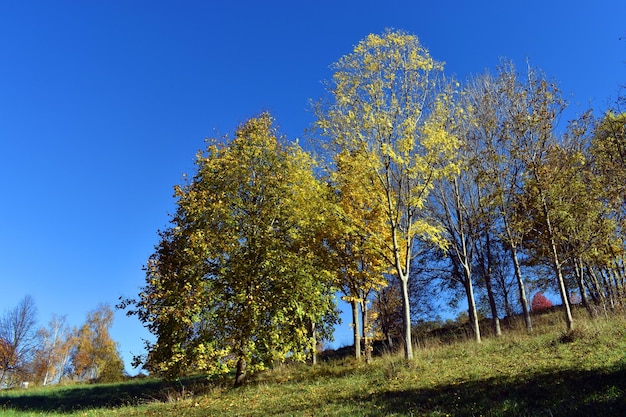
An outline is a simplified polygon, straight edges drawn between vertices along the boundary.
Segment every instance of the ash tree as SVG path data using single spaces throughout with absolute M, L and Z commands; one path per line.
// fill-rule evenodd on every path
M 353 51 L 336 62 L 332 68 L 335 72 L 332 81 L 328 83 L 329 100 L 320 102 L 316 108 L 317 126 L 327 141 L 335 159 L 345 154 L 364 155 L 361 169 L 366 173 L 360 186 L 377 200 L 376 205 L 382 208 L 385 221 L 384 233 L 370 237 L 377 244 L 382 257 L 390 269 L 400 280 L 402 292 L 405 347 L 405 359 L 413 359 L 409 294 L 409 280 L 415 247 L 419 241 L 445 245 L 440 226 L 426 213 L 424 206 L 435 181 L 459 170 L 452 158 L 458 147 L 458 139 L 445 130 L 449 114 L 440 88 L 444 65 L 433 59 L 417 37 L 400 31 L 388 31 L 381 35 L 369 35 L 354 47 Z
M 314 353 L 317 343 L 316 334 L 329 335 L 328 326 L 336 320 L 334 290 L 330 284 L 335 278 L 323 265 L 323 232 L 325 217 L 325 188 L 313 174 L 314 160 L 296 144 L 291 144 L 279 138 L 271 116 L 265 113 L 247 121 L 237 129 L 233 139 L 209 140 L 207 149 L 197 155 L 197 172 L 187 184 L 176 187 L 177 209 L 146 267 L 146 285 L 137 299 L 123 301 L 122 306 L 129 308 L 129 314 L 135 314 L 156 337 L 156 342 L 148 344 L 148 354 L 144 366 L 153 373 L 174 377 L 192 371 L 213 374 L 235 371 L 235 385 L 241 385 L 250 373 L 263 369 L 287 358 L 302 360 Z
M 334 200 L 333 222 L 328 224 L 325 241 L 333 268 L 337 273 L 337 286 L 345 295 L 341 298 L 352 306 L 352 326 L 356 359 L 361 358 L 361 334 L 364 339 L 364 348 L 367 362 L 371 361 L 373 328 L 372 318 L 376 318 L 376 312 L 369 312 L 370 298 L 388 285 L 385 274 L 389 268 L 381 256 L 375 238 L 384 234 L 386 230 L 384 210 L 379 199 L 362 185 L 368 181 L 370 173 L 365 162 L 368 156 L 364 153 L 344 152 L 335 158 L 336 169 L 330 174 Z M 362 330 L 359 325 L 359 306 L 361 310 Z

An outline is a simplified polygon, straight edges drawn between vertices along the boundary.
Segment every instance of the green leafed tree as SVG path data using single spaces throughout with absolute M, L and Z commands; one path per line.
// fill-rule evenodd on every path
M 335 279 L 321 262 L 322 234 L 325 216 L 324 195 L 326 190 L 313 175 L 314 160 L 296 144 L 289 144 L 278 137 L 271 115 L 265 113 L 249 120 L 238 128 L 232 140 L 209 140 L 206 150 L 197 155 L 197 172 L 186 185 L 176 187 L 177 209 L 169 228 L 161 233 L 161 240 L 147 265 L 146 285 L 137 300 L 130 300 L 131 314 L 136 314 L 156 337 L 156 343 L 150 344 L 146 365 L 150 371 L 172 377 L 191 371 L 218 373 L 236 370 L 235 385 L 241 385 L 249 373 L 263 369 L 288 357 L 301 361 L 316 350 L 316 334 L 328 334 L 326 326 L 335 319 L 334 291 L 329 284 Z
M 331 143 L 336 155 L 346 152 L 368 155 L 363 162 L 363 168 L 369 172 L 363 184 L 384 210 L 386 229 L 384 234 L 372 237 L 380 247 L 382 256 L 402 283 L 405 348 L 405 358 L 412 358 L 411 318 L 408 289 L 413 251 L 416 241 L 421 239 L 443 244 L 439 234 L 440 229 L 424 214 L 424 204 L 436 178 L 444 176 L 457 169 L 449 156 L 457 150 L 457 139 L 446 131 L 447 107 L 441 104 L 437 88 L 444 64 L 434 60 L 415 36 L 403 32 L 390 30 L 380 35 L 371 34 L 356 45 L 353 51 L 334 64 L 334 76 L 328 87 L 331 96 L 328 102 L 320 102 L 316 110 L 318 127 Z

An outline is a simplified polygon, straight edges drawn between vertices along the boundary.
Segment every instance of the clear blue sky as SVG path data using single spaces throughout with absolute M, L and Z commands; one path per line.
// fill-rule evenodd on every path
M 53 1 L 3 0 L 0 4 L 0 225 L 0 312 L 13 307 L 26 293 L 34 296 L 42 325 L 55 314 L 66 315 L 70 325 L 81 325 L 89 311 L 104 302 L 114 306 L 119 296 L 135 296 L 144 282 L 143 266 L 158 239 L 157 230 L 166 227 L 174 205 L 172 186 L 181 183 L 182 173 L 192 173 L 195 152 L 204 146 L 204 137 L 231 132 L 238 124 L 266 109 L 272 112 L 287 137 L 298 138 L 312 121 L 308 101 L 323 95 L 321 81 L 332 76 L 328 67 L 369 33 L 381 33 L 386 28 L 402 29 L 418 36 L 435 58 L 446 62 L 446 72 L 461 79 L 497 65 L 500 57 L 506 57 L 523 67 L 526 58 L 559 81 L 575 115 L 591 105 L 599 112 L 616 96 L 619 84 L 626 84 L 626 39 L 626 4 L 623 0 L 573 1 L 300 1 L 154 1 L 109 0 Z M 137 321 L 118 311 L 112 334 L 128 364 L 132 354 L 142 353 L 141 338 L 149 336 Z M 347 322 L 338 334 L 337 345 L 350 344 Z

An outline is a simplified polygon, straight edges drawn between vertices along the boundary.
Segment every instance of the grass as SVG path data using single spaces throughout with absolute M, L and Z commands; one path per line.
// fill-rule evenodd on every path
M 415 352 L 416 359 L 407 363 L 400 355 L 390 353 L 376 358 L 370 366 L 347 358 L 324 362 L 315 367 L 303 365 L 284 366 L 255 376 L 246 387 L 235 389 L 224 383 L 188 380 L 180 384 L 169 384 L 156 380 L 143 380 L 111 385 L 70 386 L 0 392 L 0 406 L 3 416 L 187 416 L 486 416 L 626 416 L 626 317 L 590 320 L 577 316 L 576 331 L 565 333 L 556 312 L 535 319 L 535 333 L 528 335 L 521 331 L 508 331 L 500 339 L 490 338 L 479 344 L 463 341 L 441 343 L 431 339 Z

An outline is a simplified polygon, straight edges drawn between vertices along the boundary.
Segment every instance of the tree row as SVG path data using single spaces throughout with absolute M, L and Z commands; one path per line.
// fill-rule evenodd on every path
M 462 83 L 445 76 L 442 63 L 434 60 L 414 35 L 390 30 L 381 35 L 369 35 L 333 65 L 334 77 L 326 83 L 328 94 L 313 105 L 316 118 L 309 147 L 318 149 L 315 157 L 279 134 L 268 112 L 241 124 L 232 137 L 211 139 L 197 157 L 195 175 L 175 190 L 177 208 L 146 266 L 146 283 L 138 297 L 121 301 L 156 336 L 145 357 L 136 359 L 152 372 L 172 377 L 191 372 L 221 373 L 235 371 L 235 384 L 242 384 L 248 374 L 290 360 L 314 359 L 319 341 L 330 338 L 338 318 L 336 293 L 352 306 L 356 355 L 371 356 L 373 338 L 402 343 L 406 359 L 413 359 L 413 327 L 433 289 L 440 295 L 431 308 L 463 299 L 476 342 L 481 340 L 480 316 L 490 317 L 494 334 L 501 334 L 499 318 L 520 314 L 528 331 L 533 331 L 528 291 L 541 289 L 558 295 L 568 331 L 574 328 L 570 302 L 580 303 L 592 316 L 622 307 L 625 294 L 626 114 L 619 112 L 619 104 L 596 119 L 590 110 L 563 126 L 558 125 L 567 107 L 557 84 L 531 65 L 521 74 L 510 61 Z
M 124 376 L 124 366 L 116 344 L 110 337 L 109 332 L 113 319 L 113 311 L 104 304 L 88 314 L 85 323 L 79 327 L 70 328 L 64 317 L 54 316 L 46 326 L 39 327 L 37 319 L 37 308 L 32 297 L 26 296 L 13 308 L 6 311 L 0 318 L 0 388 L 15 387 L 23 384 L 47 385 L 61 382 L 80 381 L 84 382 L 95 381 L 108 382 L 121 380 Z

